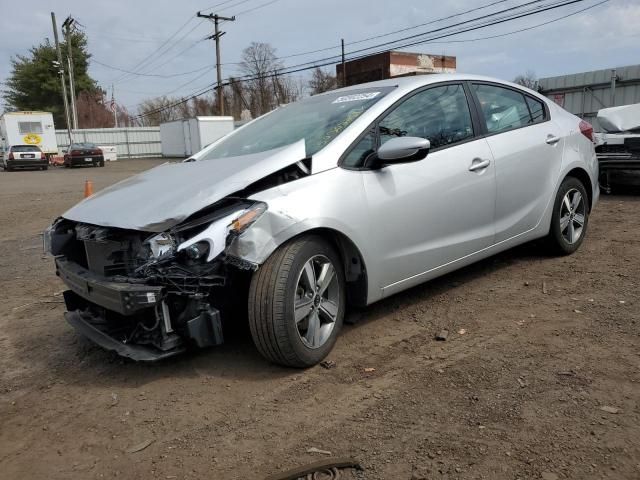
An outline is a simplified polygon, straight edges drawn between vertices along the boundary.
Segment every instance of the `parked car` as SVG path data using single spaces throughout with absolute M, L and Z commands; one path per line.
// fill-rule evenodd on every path
M 622 106 L 606 108 L 599 110 L 597 117 L 599 123 L 604 132 L 595 134 L 596 152 L 599 163 L 600 183 L 602 190 L 607 193 L 611 193 L 613 186 L 628 185 L 636 186 L 640 185 L 640 103 Z
M 85 142 L 83 143 L 74 143 L 70 145 L 68 149 L 63 150 L 64 154 L 64 166 L 66 167 L 85 166 L 104 167 L 104 158 L 102 150 L 94 143 Z
M 223 342 L 222 322 L 238 322 L 245 310 L 255 346 L 268 360 L 288 366 L 307 367 L 322 361 L 334 346 L 348 306 L 364 306 L 519 244 L 542 237 L 558 254 L 573 254 L 585 239 L 590 213 L 599 196 L 597 164 L 591 126 L 530 89 L 489 78 L 458 74 L 397 78 L 328 92 L 284 106 L 234 131 L 182 163 L 165 164 L 108 187 L 65 212 L 45 233 L 46 248 L 55 256 L 57 274 L 70 289 L 64 293 L 69 324 L 102 346 L 137 360 L 154 360 L 179 353 L 190 345 L 209 346 Z
M 2 168 L 6 171 L 10 171 L 16 169 L 30 169 L 47 170 L 48 166 L 48 161 L 44 152 L 36 145 L 14 145 L 2 152 L 1 161 L 2 159 Z

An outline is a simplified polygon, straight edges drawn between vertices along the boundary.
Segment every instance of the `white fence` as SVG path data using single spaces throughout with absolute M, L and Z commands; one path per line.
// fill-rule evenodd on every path
M 72 137 L 74 142 L 90 142 L 98 145 L 115 146 L 117 150 L 117 158 L 155 157 L 161 157 L 161 148 L 160 131 L 159 127 L 124 127 L 122 128 L 109 128 L 81 129 L 72 131 Z M 67 130 L 56 130 L 56 138 L 59 150 L 69 147 L 69 142 Z

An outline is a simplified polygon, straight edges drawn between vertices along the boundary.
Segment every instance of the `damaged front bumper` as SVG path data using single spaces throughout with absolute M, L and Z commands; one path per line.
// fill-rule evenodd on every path
M 68 312 L 66 319 L 76 329 L 103 347 L 136 360 L 156 360 L 180 353 L 190 346 L 207 347 L 223 343 L 221 316 L 236 315 L 238 302 L 248 287 L 247 280 L 253 267 L 251 263 L 227 254 L 227 248 L 266 212 L 266 204 L 242 200 L 229 200 L 226 204 L 210 213 L 205 213 L 170 230 L 159 234 L 80 223 L 63 218 L 56 221 L 44 234 L 44 249 L 55 257 L 56 273 L 69 288 L 64 297 Z
M 59 256 L 55 261 L 57 274 L 66 285 L 70 287 L 73 292 L 88 301 L 123 315 L 131 315 L 141 310 L 156 307 L 162 294 L 162 287 L 136 284 L 115 282 L 99 276 L 84 268 Z
M 68 323 L 78 332 L 106 350 L 113 351 L 122 356 L 130 358 L 136 361 L 156 361 L 181 353 L 185 350 L 184 347 L 176 347 L 165 351 L 155 348 L 151 348 L 143 345 L 129 344 L 113 337 L 99 327 L 104 324 L 104 318 L 92 315 L 87 312 L 79 310 L 65 312 L 64 316 Z
M 137 361 L 156 361 L 184 352 L 190 343 L 201 348 L 223 343 L 220 311 L 208 304 L 200 303 L 187 309 L 187 315 L 183 315 L 177 325 L 172 325 L 167 301 L 168 297 L 164 287 L 116 281 L 100 276 L 77 264 L 62 257 L 55 259 L 57 274 L 70 289 L 63 293 L 67 311 L 64 318 L 80 333 L 102 347 Z

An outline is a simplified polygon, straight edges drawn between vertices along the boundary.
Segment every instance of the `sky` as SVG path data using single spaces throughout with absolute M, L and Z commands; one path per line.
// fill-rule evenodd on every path
M 268 43 L 274 47 L 278 56 L 288 56 L 322 49 L 323 51 L 285 58 L 281 62 L 290 66 L 338 55 L 341 37 L 345 40 L 347 57 L 354 50 L 406 36 L 418 34 L 531 1 L 527 0 L 404 0 L 400 2 L 372 0 L 184 0 L 177 2 L 150 0 L 29 0 L 29 8 L 18 8 L 15 0 L 0 0 L 0 83 L 6 79 L 11 70 L 10 59 L 52 36 L 51 12 L 55 11 L 59 25 L 68 14 L 77 19 L 88 36 L 90 53 L 94 55 L 88 72 L 110 95 L 113 84 L 116 101 L 134 113 L 143 99 L 165 94 L 177 97 L 190 94 L 215 82 L 215 51 L 213 41 L 204 39 L 213 32 L 213 23 L 196 17 L 197 11 L 236 17 L 236 22 L 222 22 L 222 59 L 223 77 L 240 74 L 238 63 L 244 48 L 254 41 Z M 640 0 L 584 0 L 565 7 L 404 49 L 408 51 L 456 56 L 458 72 L 482 74 L 508 80 L 527 71 L 533 71 L 539 78 L 640 63 Z M 423 26 L 366 42 L 352 43 L 418 25 Z M 439 20 L 494 2 L 494 6 L 445 20 Z M 591 6 L 588 10 L 557 21 L 552 21 Z M 126 75 L 116 69 L 134 71 L 145 75 Z M 544 5 L 558 0 L 539 0 Z M 302 82 L 309 73 L 299 73 Z M 521 29 L 529 30 L 497 37 Z

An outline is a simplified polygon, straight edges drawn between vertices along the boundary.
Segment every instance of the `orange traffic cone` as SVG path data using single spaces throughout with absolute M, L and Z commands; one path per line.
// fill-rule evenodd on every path
M 92 195 L 93 195 L 93 182 L 89 180 L 87 180 L 85 181 L 84 192 L 84 198 L 86 198 Z

